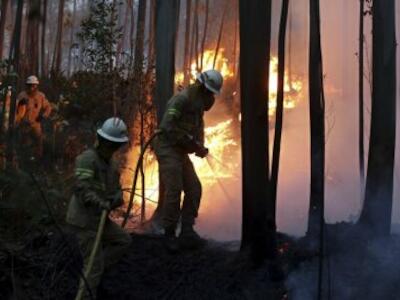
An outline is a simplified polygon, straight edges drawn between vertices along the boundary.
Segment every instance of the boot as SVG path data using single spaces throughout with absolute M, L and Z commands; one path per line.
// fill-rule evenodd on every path
M 183 224 L 182 223 L 182 228 L 181 232 L 179 236 L 179 244 L 181 248 L 186 249 L 191 249 L 189 250 L 201 248 L 206 245 L 207 241 L 199 236 L 199 234 L 193 229 L 193 225 Z
M 172 253 L 175 253 L 179 251 L 179 246 L 175 233 L 175 227 L 171 226 L 165 228 L 165 232 L 164 235 L 166 239 L 166 241 L 165 245 L 168 251 Z

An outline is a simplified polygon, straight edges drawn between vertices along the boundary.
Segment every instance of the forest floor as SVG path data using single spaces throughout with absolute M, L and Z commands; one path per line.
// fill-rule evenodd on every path
M 182 251 L 175 255 L 166 250 L 163 238 L 158 236 L 132 234 L 133 242 L 128 252 L 120 262 L 105 273 L 98 291 L 99 299 L 240 299 L 288 299 L 301 300 L 316 299 L 318 276 L 318 254 L 310 252 L 303 240 L 293 240 L 281 234 L 279 245 L 280 258 L 286 277 L 285 282 L 273 282 L 267 263 L 264 267 L 254 268 L 247 254 L 238 252 L 238 242 L 223 242 L 209 241 L 206 247 L 193 251 Z M 49 230 L 30 234 L 23 243 L 15 244 L 0 241 L 0 299 L 74 299 L 79 277 L 77 271 L 82 264 L 73 236 L 61 236 L 56 228 Z M 352 240 L 348 239 L 352 228 L 348 223 L 328 226 L 329 237 L 325 254 L 323 289 L 323 299 L 390 299 L 399 299 L 400 288 L 398 281 L 400 274 L 398 259 L 400 252 L 400 237 L 394 236 L 380 241 L 368 242 L 364 239 Z
M 275 281 L 269 263 L 255 269 L 248 254 L 238 251 L 239 242 L 225 242 L 209 241 L 206 247 L 195 251 L 183 251 L 177 254 L 166 251 L 164 239 L 155 235 L 132 234 L 132 245 L 122 261 L 106 272 L 99 288 L 99 299 L 274 299 L 308 300 L 317 299 L 319 254 L 306 239 L 295 239 L 282 234 L 278 234 L 278 246 L 279 260 L 285 275 L 284 282 Z M 67 180 L 49 179 L 42 176 L 34 177 L 22 172 L 0 174 L 1 199 L 0 204 L 0 299 L 74 299 L 78 283 L 81 260 L 74 238 L 67 234 L 61 234 L 59 227 L 54 225 L 54 217 L 62 223 L 63 216 L 57 212 L 65 212 L 68 195 L 57 190 Z M 400 255 L 400 236 L 395 235 L 371 242 L 367 232 L 362 232 L 351 223 L 340 223 L 326 226 L 323 278 L 323 299 L 353 300 L 400 299 L 400 266 L 398 262 Z M 50 216 L 44 203 L 40 185 L 56 215 Z

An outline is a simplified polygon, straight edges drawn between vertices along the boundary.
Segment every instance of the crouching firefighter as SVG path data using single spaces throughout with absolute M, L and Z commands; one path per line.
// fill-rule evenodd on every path
M 84 262 L 84 268 L 86 270 L 94 244 L 101 216 L 104 210 L 109 211 L 123 205 L 122 191 L 120 186 L 118 169 L 112 156 L 120 147 L 128 142 L 127 128 L 123 121 L 117 118 L 110 118 L 104 122 L 101 128 L 97 130 L 97 138 L 98 142 L 94 149 L 86 150 L 76 158 L 75 173 L 75 183 L 72 198 L 68 208 L 66 220 L 72 231 L 77 237 Z M 92 268 L 86 280 L 93 297 L 96 298 L 96 293 L 103 271 L 118 261 L 127 249 L 131 242 L 131 237 L 107 217 L 98 249 L 95 254 Z M 88 299 L 90 295 L 86 285 L 83 298 Z
M 167 247 L 171 250 L 176 250 L 180 248 L 196 248 L 204 245 L 205 241 L 193 229 L 198 212 L 202 191 L 201 184 L 188 154 L 195 153 L 197 157 L 205 158 L 208 154 L 208 150 L 204 145 L 204 125 L 203 116 L 204 112 L 210 110 L 215 101 L 215 95 L 220 93 L 223 82 L 221 74 L 215 70 L 209 70 L 198 75 L 196 82 L 174 96 L 168 101 L 166 110 L 159 127 L 160 132 L 153 142 L 153 147 L 158 160 L 161 183 L 165 190 L 161 219 L 165 232 Z M 181 232 L 178 239 L 176 239 L 176 228 L 180 217 L 182 224 Z M 181 194 L 183 190 L 184 198 L 181 207 Z

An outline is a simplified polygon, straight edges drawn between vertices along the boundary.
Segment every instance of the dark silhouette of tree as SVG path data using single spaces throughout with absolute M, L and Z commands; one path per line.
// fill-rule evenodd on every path
M 360 21 L 359 30 L 359 54 L 358 52 L 359 60 L 359 160 L 360 182 L 360 190 L 361 200 L 364 196 L 365 180 L 365 176 L 364 147 L 364 6 L 365 0 L 360 0 L 359 23 Z
M 42 11 L 42 16 L 41 45 L 41 74 L 43 77 L 47 76 L 48 72 L 48 65 L 46 57 L 46 34 L 47 18 L 47 14 L 48 0 L 43 0 Z
M 156 83 L 156 89 L 155 104 L 157 108 L 157 119 L 160 121 L 164 113 L 167 101 L 172 97 L 174 90 L 175 64 L 175 54 L 177 31 L 179 11 L 179 0 L 171 0 L 167 1 L 163 0 L 157 0 L 156 3 Z M 162 182 L 160 182 L 160 195 L 158 205 L 153 217 L 157 217 L 163 205 L 163 195 Z
M 54 49 L 53 56 L 52 66 L 51 68 L 53 72 L 58 73 L 61 71 L 62 53 L 63 53 L 62 49 L 63 49 L 62 45 L 63 35 L 63 28 L 64 12 L 65 0 L 59 0 L 58 16 L 57 29 L 57 34 L 56 36 Z
M 274 208 L 272 213 L 274 221 L 276 218 L 276 213 L 277 191 L 280 157 L 281 141 L 283 119 L 284 91 L 285 60 L 285 47 L 286 33 L 288 14 L 289 4 L 289 0 L 283 0 L 282 4 L 282 8 L 279 32 L 278 51 L 278 71 L 277 104 L 276 114 L 275 129 L 274 143 L 272 156 L 271 179 L 271 196 L 274 203 Z
M 309 71 L 310 119 L 311 145 L 311 177 L 310 200 L 308 227 L 308 236 L 315 238 L 322 234 L 322 227 L 324 216 L 324 180 L 325 158 L 325 103 L 323 87 L 323 73 L 320 28 L 320 9 L 319 0 L 310 0 L 310 34 L 309 57 Z
M 4 58 L 3 57 L 4 40 L 5 34 L 5 27 L 7 16 L 8 9 L 9 5 L 9 0 L 2 0 L 0 10 L 0 59 Z
M 384 1 L 374 1 L 372 9 L 373 21 L 373 84 L 370 139 L 364 204 L 360 218 L 359 223 L 368 228 L 371 237 L 384 236 L 390 234 L 393 197 L 393 178 L 396 122 L 396 47 L 395 24 L 395 0 L 386 0 Z
M 16 105 L 16 96 L 17 74 L 19 73 L 20 63 L 20 47 L 22 27 L 24 0 L 18 0 L 17 6 L 17 10 L 14 29 L 11 48 L 10 49 L 10 55 L 9 59 L 11 63 L 9 69 L 9 73 L 14 74 L 13 79 L 13 90 L 12 97 L 10 105 L 10 111 L 9 124 L 7 134 L 7 147 L 6 152 L 7 164 L 7 168 L 13 167 L 14 163 L 14 137 Z
M 25 71 L 29 74 L 38 74 L 39 70 L 39 33 L 41 13 L 40 8 L 40 0 L 30 0 L 28 3 L 27 24 L 26 29 L 26 33 L 25 54 L 26 60 L 24 66 Z
M 191 61 L 190 52 L 190 35 L 191 23 L 191 19 L 192 13 L 191 15 L 192 0 L 187 0 L 186 5 L 186 11 L 185 32 L 184 53 L 184 62 L 183 66 L 184 78 L 184 85 L 187 86 L 189 82 L 190 76 L 190 59 Z
M 270 43 L 271 27 L 271 0 L 239 0 L 240 28 L 240 48 L 241 107 L 242 117 L 241 127 L 242 139 L 242 195 L 243 199 L 242 222 L 242 250 L 250 247 L 253 259 L 256 263 L 260 263 L 268 257 L 273 257 L 275 250 L 272 243 L 273 239 L 274 221 L 271 214 L 273 206 L 269 192 L 269 180 L 268 175 L 269 171 L 268 152 L 268 94 Z

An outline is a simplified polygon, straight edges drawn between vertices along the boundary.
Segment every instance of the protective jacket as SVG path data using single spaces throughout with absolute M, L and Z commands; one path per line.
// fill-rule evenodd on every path
M 69 205 L 66 219 L 68 223 L 83 228 L 97 228 L 100 219 L 101 211 L 100 206 L 102 202 L 109 201 L 113 208 L 120 206 L 123 202 L 122 197 L 122 192 L 119 181 L 120 177 L 117 166 L 113 160 L 109 164 L 101 158 L 95 149 L 90 149 L 77 156 L 75 168 L 75 183 L 72 197 Z
M 30 124 L 40 123 L 42 117 L 45 118 L 49 117 L 52 109 L 50 104 L 45 95 L 41 92 L 37 91 L 34 95 L 29 95 L 25 90 L 18 95 L 17 100 L 17 112 L 16 119 L 17 123 L 21 121 L 24 121 Z
M 193 140 L 202 145 L 204 144 L 204 123 L 203 119 L 204 111 L 204 105 L 202 100 L 195 97 L 190 97 L 188 88 L 174 96 L 168 101 L 166 110 L 160 124 L 161 133 L 159 142 L 165 146 L 177 146 L 184 149 L 189 153 L 194 152 L 193 146 Z

